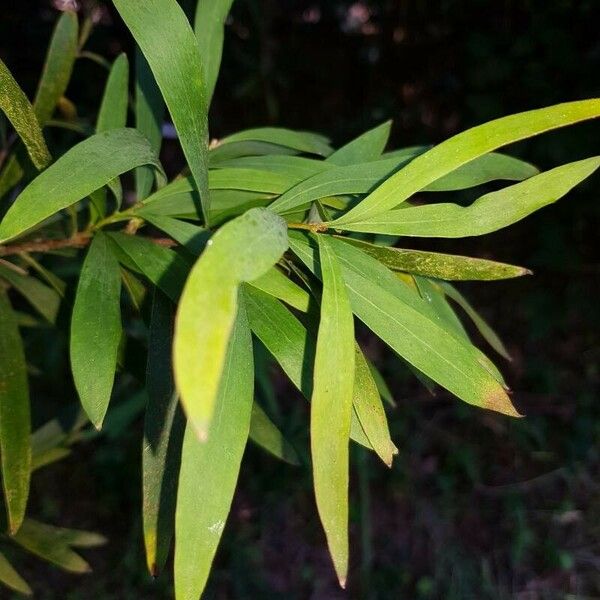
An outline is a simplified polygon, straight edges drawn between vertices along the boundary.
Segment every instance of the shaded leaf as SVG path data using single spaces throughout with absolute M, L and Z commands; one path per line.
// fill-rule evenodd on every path
M 4 242 L 17 236 L 34 227 L 60 210 L 72 205 L 101 187 L 119 175 L 142 164 L 150 164 L 161 170 L 160 165 L 153 151 L 143 136 L 133 129 L 113 129 L 93 136 L 77 144 L 37 177 L 23 190 L 0 223 L 0 242 Z
M 5 504 L 10 532 L 13 533 L 19 529 L 24 517 L 29 492 L 31 461 L 30 432 L 30 415 L 29 394 L 24 351 L 15 316 L 6 293 L 0 284 L 0 372 L 0 461 Z
M 253 401 L 253 383 L 254 377 L 251 336 L 242 300 L 240 300 L 223 367 L 223 372 L 215 404 L 216 417 L 210 424 L 208 439 L 204 443 L 198 440 L 195 430 L 188 421 L 183 445 L 176 511 L 175 576 L 175 592 L 177 600 L 197 600 L 203 592 L 230 508 L 249 431 Z
M 334 152 L 327 159 L 326 161 L 340 166 L 357 164 L 369 161 L 375 160 L 380 157 L 384 150 L 389 138 L 392 122 L 386 121 L 378 126 L 362 134 Z
M 74 303 L 71 325 L 70 350 L 71 364 L 75 385 L 83 407 L 91 421 L 97 429 L 101 428 L 111 396 L 117 363 L 117 355 L 122 333 L 120 302 L 121 280 L 119 265 L 112 251 L 109 241 L 104 234 L 99 233 L 93 239 L 83 263 Z
M 151 224 L 164 232 L 192 253 L 198 256 L 204 248 L 210 236 L 210 232 L 203 228 L 188 222 L 161 215 L 155 215 L 145 212 L 144 219 Z
M 0 551 L 0 582 L 11 589 L 15 591 L 28 596 L 32 595 L 32 591 L 27 583 L 14 568 L 3 553 Z
M 255 443 L 277 458 L 292 465 L 299 465 L 300 463 L 297 453 L 281 432 L 256 401 L 253 401 L 249 437 Z
M 273 267 L 259 277 L 253 280 L 250 285 L 284 301 L 291 306 L 303 312 L 307 312 L 309 307 L 310 299 L 309 293 L 292 281 L 277 268 Z

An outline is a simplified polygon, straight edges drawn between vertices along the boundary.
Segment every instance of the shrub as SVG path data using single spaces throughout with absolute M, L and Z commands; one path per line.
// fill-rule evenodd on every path
M 249 438 L 279 459 L 298 465 L 297 453 L 254 397 L 254 380 L 266 376 L 263 362 L 254 364 L 254 346 L 262 345 L 301 393 L 310 401 L 310 441 L 316 503 L 336 573 L 344 587 L 348 569 L 348 493 L 350 440 L 374 452 L 388 467 L 397 451 L 390 437 L 382 397 L 388 397 L 382 377 L 355 341 L 354 316 L 387 344 L 426 385 L 438 384 L 466 403 L 518 417 L 499 369 L 468 337 L 451 303 L 463 306 L 495 353 L 508 357 L 501 341 L 454 286 L 455 281 L 504 279 L 528 274 L 527 269 L 494 261 L 395 247 L 402 237 L 458 238 L 481 235 L 503 228 L 558 200 L 600 166 L 599 156 L 570 163 L 545 171 L 495 150 L 519 140 L 600 115 L 600 99 L 576 101 L 505 117 L 463 132 L 436 146 L 385 151 L 391 123 L 384 123 L 335 150 L 321 134 L 277 128 L 256 128 L 209 142 L 208 111 L 219 68 L 224 22 L 232 0 L 200 0 L 193 30 L 175 0 L 113 1 L 139 47 L 132 79 L 126 54 L 113 61 L 93 129 L 78 121 L 64 93 L 85 40 L 74 14 L 65 12 L 56 26 L 34 102 L 30 103 L 4 63 L 0 63 L 1 107 L 13 128 L 0 173 L 0 453 L 6 522 L 3 543 L 15 544 L 68 570 L 85 571 L 88 565 L 70 548 L 103 543 L 102 536 L 44 525 L 25 516 L 31 472 L 66 455 L 73 444 L 92 435 L 89 422 L 101 433 L 117 377 L 138 379 L 146 390 L 119 403 L 130 414 L 145 410 L 142 475 L 144 539 L 149 570 L 155 575 L 164 567 L 175 536 L 175 587 L 177 600 L 196 599 L 202 594 L 231 504 L 246 442 Z M 83 411 L 69 419 L 60 414 L 32 434 L 26 353 L 41 329 L 68 337 L 73 380 Z M 159 159 L 165 107 L 173 121 L 188 167 L 169 183 Z M 436 195 L 498 181 L 511 182 L 465 206 L 436 201 Z M 78 131 L 84 138 L 53 160 L 42 131 L 51 125 Z M 17 591 L 31 590 L 0 552 L 0 580 Z M 130 343 L 141 338 L 148 341 L 145 371 Z M 129 128 L 129 85 L 135 79 L 135 128 Z

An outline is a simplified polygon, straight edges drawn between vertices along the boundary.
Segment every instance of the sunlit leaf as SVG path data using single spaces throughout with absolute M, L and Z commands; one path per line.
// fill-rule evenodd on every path
M 308 292 L 295 283 L 274 266 L 258 278 L 254 279 L 251 283 L 251 285 L 273 296 L 282 300 L 291 306 L 303 312 L 307 312 L 309 307 L 310 300 L 310 296 Z
M 173 120 L 185 156 L 199 192 L 205 224 L 209 224 L 208 157 L 208 130 L 207 115 L 208 109 L 200 50 L 192 29 L 182 9 L 175 0 L 144 0 L 144 2 L 127 0 L 114 0 L 114 4 L 147 60 Z M 168 23 L 168 35 L 164 30 Z
M 482 235 L 508 226 L 524 218 L 543 207 L 556 201 L 565 195 L 575 186 L 594 172 L 600 165 L 600 156 L 563 165 L 501 190 L 483 195 L 472 204 L 466 207 L 448 203 L 431 204 L 397 209 L 375 216 L 363 221 L 355 221 L 338 225 L 342 229 L 352 231 L 421 237 L 455 238 Z
M 362 134 L 337 150 L 327 158 L 327 162 L 340 166 L 357 164 L 375 160 L 380 157 L 384 150 L 390 135 L 392 121 L 386 121 L 380 125 Z
M 214 556 L 221 537 L 230 508 L 249 431 L 253 401 L 253 382 L 254 378 L 251 336 L 245 312 L 243 300 L 238 303 L 237 314 L 230 338 L 223 367 L 223 372 L 215 404 L 216 418 L 211 422 L 207 442 L 200 442 L 193 427 L 188 423 L 184 439 L 177 499 L 175 550 L 175 593 L 177 600 L 197 600 L 201 595 L 206 583 Z
M 370 218 L 394 208 L 414 194 L 470 161 L 508 144 L 554 129 L 592 118 L 600 116 L 600 99 L 591 99 L 562 104 L 503 117 L 464 131 L 440 144 L 418 157 L 386 181 L 355 207 L 335 221 L 336 227 L 364 221 Z
M 174 363 L 176 384 L 189 421 L 201 439 L 206 437 L 211 420 L 226 353 L 227 345 L 237 308 L 238 287 L 241 282 L 254 280 L 268 270 L 281 256 L 288 246 L 286 224 L 280 217 L 265 209 L 256 208 L 225 224 L 209 241 L 206 249 L 193 267 L 184 289 L 177 314 L 174 344 Z

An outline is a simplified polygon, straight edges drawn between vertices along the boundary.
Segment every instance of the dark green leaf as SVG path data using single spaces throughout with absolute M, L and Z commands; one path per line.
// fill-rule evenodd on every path
M 28 596 L 32 595 L 32 591 L 27 583 L 14 568 L 2 552 L 0 552 L 0 582 L 11 589 L 15 591 Z
M 111 395 L 117 363 L 117 353 L 122 334 L 120 303 L 121 280 L 119 266 L 108 240 L 104 234 L 100 233 L 94 237 L 83 264 L 75 298 L 71 327 L 70 350 L 71 364 L 75 385 L 83 407 L 94 426 L 100 430 L 107 410 Z
M 358 164 L 378 159 L 383 152 L 388 141 L 391 129 L 392 121 L 386 121 L 380 125 L 362 134 L 347 144 L 337 150 L 327 158 L 327 162 L 340 166 Z
M 256 401 L 253 402 L 249 436 L 252 441 L 274 456 L 285 462 L 294 465 L 299 465 L 300 463 L 296 452 L 280 431 Z
M 5 502 L 10 532 L 14 533 L 19 529 L 24 517 L 29 490 L 31 462 L 29 393 L 24 352 L 15 316 L 5 291 L 0 284 L 0 369 L 0 461 Z

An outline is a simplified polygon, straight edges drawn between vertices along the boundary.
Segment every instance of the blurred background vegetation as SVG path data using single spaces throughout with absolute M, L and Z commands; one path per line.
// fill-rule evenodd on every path
M 516 421 L 465 406 L 441 391 L 430 396 L 380 343 L 365 335 L 362 342 L 385 373 L 398 407 L 389 412 L 394 439 L 400 451 L 391 471 L 356 449 L 353 458 L 351 524 L 353 566 L 347 592 L 338 590 L 317 518 L 307 465 L 297 468 L 278 463 L 253 446 L 248 448 L 234 505 L 213 572 L 208 598 L 334 599 L 338 598 L 551 599 L 600 597 L 600 315 L 599 176 L 595 176 L 560 202 L 508 230 L 481 238 L 427 242 L 427 248 L 506 261 L 533 268 L 536 276 L 514 281 L 462 285 L 462 289 L 502 335 L 514 359 L 502 366 L 517 405 L 528 418 Z M 464 0 L 236 0 L 228 25 L 222 71 L 213 103 L 211 136 L 218 137 L 246 127 L 271 124 L 324 132 L 337 144 L 386 119 L 393 119 L 392 147 L 434 143 L 472 125 L 498 116 L 564 101 L 600 95 L 600 3 L 596 0 Z M 31 514 L 57 524 L 100 531 L 109 538 L 109 545 L 86 553 L 95 573 L 81 577 L 67 575 L 28 557 L 20 568 L 42 599 L 170 599 L 170 573 L 153 582 L 146 573 L 142 547 L 140 505 L 141 419 L 116 411 L 108 436 L 77 447 L 69 458 L 34 475 Z M 0 25 L 0 54 L 26 91 L 33 95 L 51 30 L 60 8 L 76 6 L 81 14 L 93 14 L 96 25 L 88 47 L 111 60 L 123 49 L 132 56 L 132 43 L 110 3 L 60 0 L 4 1 Z M 75 400 L 64 341 L 53 332 L 41 331 L 26 352 L 36 368 L 31 384 L 40 423 Z M 599 153 L 600 125 L 587 123 L 522 143 L 509 150 L 545 168 Z M 275 370 L 272 379 L 279 422 L 302 456 L 308 459 L 306 405 Z M 81 118 L 94 120 L 106 73 L 93 61 L 80 60 L 68 93 Z M 183 162 L 175 141 L 165 145 L 162 157 L 168 171 L 177 173 Z M 140 389 L 134 379 L 122 378 L 115 403 Z M 50 130 L 54 144 L 73 144 L 76 135 Z M 143 345 L 127 347 L 128 361 L 143 363 Z M 181 0 L 190 15 L 195 1 Z M 406 247 L 426 247 L 413 240 Z

